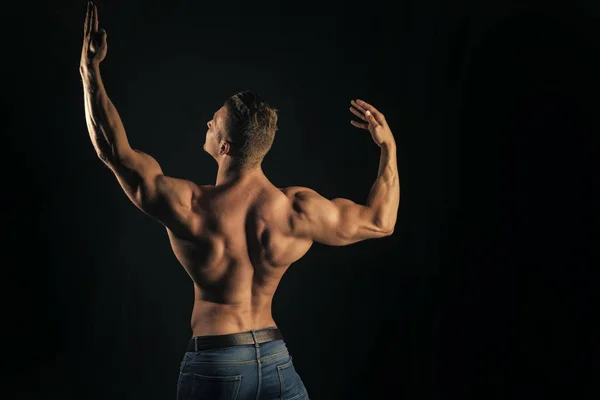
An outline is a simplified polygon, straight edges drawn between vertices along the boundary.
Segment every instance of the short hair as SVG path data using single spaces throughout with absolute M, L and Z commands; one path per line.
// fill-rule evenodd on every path
M 241 166 L 254 166 L 259 165 L 272 146 L 277 129 L 278 110 L 268 105 L 264 99 L 257 94 L 250 91 L 243 91 L 235 94 L 226 100 L 224 104 L 227 110 L 227 116 L 225 125 L 228 138 L 232 144 L 232 156 L 237 164 Z

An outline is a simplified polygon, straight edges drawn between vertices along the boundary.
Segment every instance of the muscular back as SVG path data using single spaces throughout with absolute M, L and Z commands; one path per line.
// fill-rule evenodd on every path
M 271 313 L 272 298 L 283 275 L 291 264 L 303 256 L 314 242 L 308 236 L 300 235 L 293 231 L 293 203 L 287 195 L 264 178 L 249 182 L 223 186 L 199 186 L 193 192 L 190 212 L 181 225 L 173 229 L 167 229 L 174 253 L 195 284 L 195 304 L 192 319 L 194 334 L 215 334 L 275 325 Z
M 220 303 L 232 304 L 246 300 L 245 296 L 251 295 L 255 290 L 265 294 L 273 294 L 281 277 L 289 266 L 303 256 L 311 246 L 313 240 L 293 235 L 291 230 L 292 204 L 289 198 L 280 190 L 266 180 L 259 183 L 255 182 L 224 187 L 204 186 L 199 189 L 199 196 L 194 196 L 189 221 L 189 229 L 178 234 L 168 228 L 169 235 L 174 253 L 196 285 L 201 289 L 203 298 Z

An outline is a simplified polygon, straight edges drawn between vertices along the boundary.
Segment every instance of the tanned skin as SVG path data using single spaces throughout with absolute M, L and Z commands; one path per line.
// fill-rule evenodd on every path
M 242 168 L 235 166 L 230 155 L 230 144 L 225 138 L 218 142 L 217 135 L 226 131 L 227 108 L 221 107 L 208 122 L 204 150 L 218 162 L 216 185 L 199 185 L 191 181 L 164 175 L 159 163 L 151 156 L 130 146 L 125 130 L 118 113 L 108 96 L 101 78 L 99 65 L 107 54 L 107 32 L 98 29 L 98 14 L 96 6 L 90 2 L 86 13 L 80 71 L 83 83 L 86 121 L 92 143 L 100 160 L 112 171 L 131 202 L 166 228 L 174 254 L 193 281 L 195 294 L 191 325 L 193 336 L 227 334 L 276 326 L 271 309 L 274 294 L 281 279 L 288 268 L 308 251 L 314 241 L 333 246 L 349 245 L 363 240 L 386 237 L 393 233 L 400 199 L 400 185 L 396 160 L 395 140 L 383 114 L 371 105 L 361 100 L 351 100 L 350 111 L 361 121 L 350 121 L 353 126 L 368 131 L 381 150 L 378 174 L 364 205 L 342 198 L 328 200 L 313 190 L 297 186 L 277 189 L 265 176 L 260 165 Z

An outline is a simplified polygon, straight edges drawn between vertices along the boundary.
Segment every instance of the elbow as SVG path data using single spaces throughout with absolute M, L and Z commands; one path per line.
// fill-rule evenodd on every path
M 393 226 L 379 225 L 374 225 L 376 226 L 372 226 L 371 230 L 372 232 L 373 238 L 380 238 L 387 237 L 392 235 L 394 231 L 394 227 Z
M 100 160 L 106 165 L 110 167 L 115 165 L 116 161 L 115 158 L 108 155 L 104 152 L 98 152 L 97 155 Z
M 395 227 L 396 223 L 396 216 L 392 216 L 392 217 L 381 218 L 377 218 L 374 222 L 375 222 L 375 226 L 379 229 L 383 236 L 391 236 L 394 232 Z
M 105 164 L 109 164 L 111 160 L 109 156 L 103 152 L 97 152 L 97 157 Z
M 387 221 L 380 223 L 376 225 L 382 235 L 382 236 L 387 237 L 385 236 L 390 236 L 394 233 L 395 225 L 395 220 L 393 221 Z
M 391 222 L 384 222 L 375 223 L 376 230 L 377 229 L 382 236 L 389 236 L 393 234 L 394 233 L 395 221 Z
M 99 159 L 105 164 L 110 165 L 122 164 L 125 159 L 126 161 L 126 156 L 118 153 L 115 149 L 111 148 L 101 148 L 96 151 L 96 153 Z

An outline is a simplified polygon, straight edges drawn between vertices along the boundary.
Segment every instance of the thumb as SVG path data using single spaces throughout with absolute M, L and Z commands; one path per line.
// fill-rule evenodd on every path
M 106 43 L 107 35 L 107 34 L 106 30 L 102 28 L 98 32 L 98 38 L 100 43 Z
M 367 120 L 369 123 L 370 124 L 374 126 L 378 126 L 379 124 L 371 112 L 367 110 L 366 112 L 365 110 L 365 116 Z

